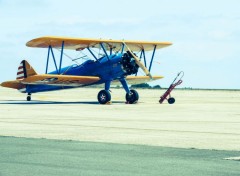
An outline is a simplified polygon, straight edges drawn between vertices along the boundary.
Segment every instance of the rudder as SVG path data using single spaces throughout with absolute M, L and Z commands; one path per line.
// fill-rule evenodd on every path
M 20 64 L 18 68 L 18 70 L 16 79 L 19 80 L 26 78 L 30 76 L 37 75 L 36 71 L 35 71 L 29 63 L 25 60 L 23 60 Z

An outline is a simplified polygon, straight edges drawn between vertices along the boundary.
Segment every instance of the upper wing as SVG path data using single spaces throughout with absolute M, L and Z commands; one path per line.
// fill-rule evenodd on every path
M 128 83 L 128 84 L 133 85 L 145 83 L 161 79 L 164 77 L 162 76 L 153 76 L 151 80 L 149 77 L 150 76 L 127 76 L 126 79 Z M 111 83 L 114 85 L 118 85 L 119 83 L 119 81 L 117 80 L 115 80 Z
M 78 50 L 82 50 L 88 47 L 93 48 L 99 48 L 100 43 L 104 43 L 107 50 L 113 49 L 117 50 L 121 50 L 123 42 L 127 44 L 129 48 L 133 51 L 139 51 L 143 49 L 146 51 L 150 51 L 154 49 L 155 45 L 157 50 L 158 49 L 172 45 L 172 43 L 168 42 L 154 42 L 138 41 L 118 40 L 113 40 L 97 39 L 71 38 L 63 37 L 45 36 L 47 37 L 42 37 L 34 39 L 26 43 L 28 44 L 25 44 L 29 47 L 47 48 L 51 45 L 54 48 L 61 48 L 63 40 L 64 42 L 64 48 L 67 49 Z M 125 50 L 127 50 L 126 47 Z
M 64 86 L 76 86 L 87 85 L 95 83 L 99 81 L 100 79 L 99 77 L 89 76 L 78 76 L 60 75 L 45 74 L 41 75 L 36 75 L 26 78 L 21 81 L 22 84 L 26 84 L 43 85 L 47 85 Z

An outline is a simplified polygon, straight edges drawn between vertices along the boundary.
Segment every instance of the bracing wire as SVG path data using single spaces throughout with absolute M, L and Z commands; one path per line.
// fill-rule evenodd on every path
M 85 60 L 88 60 L 86 53 L 85 55 L 81 50 L 76 56 L 76 58 L 74 58 L 70 56 L 64 52 L 63 51 L 64 56 L 65 56 L 71 60 L 71 61 L 77 63 L 75 64 L 80 65 L 80 63 L 76 61 L 81 59 Z M 60 52 L 62 51 L 59 49 L 55 49 Z M 79 57 L 82 53 L 83 56 Z

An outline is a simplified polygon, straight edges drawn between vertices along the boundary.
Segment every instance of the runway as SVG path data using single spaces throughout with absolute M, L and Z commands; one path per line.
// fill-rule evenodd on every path
M 0 176 L 22 175 L 26 176 L 79 175 L 148 175 L 183 175 L 187 176 L 198 175 L 212 176 L 239 175 L 240 139 L 240 91 L 213 91 L 175 90 L 172 95 L 176 98 L 176 103 L 172 105 L 165 103 L 159 104 L 159 98 L 165 90 L 156 90 L 142 89 L 138 90 L 140 97 L 139 103 L 133 105 L 125 104 L 125 92 L 121 89 L 112 89 L 112 105 L 99 105 L 96 97 L 100 89 L 92 88 L 84 88 L 45 93 L 33 94 L 31 103 L 26 101 L 26 95 L 10 89 L 0 88 Z
M 240 152 L 234 151 L 226 151 L 206 150 L 173 148 L 138 145 L 134 145 L 102 143 L 86 142 L 63 140 L 35 139 L 26 138 L 0 137 L 0 176 L 54 176 L 64 176 L 68 175 L 75 176 L 83 175 L 109 176 L 155 176 L 170 176 L 174 175 L 195 176 L 224 176 L 228 175 L 235 176 L 239 176 L 240 170 L 239 161 L 224 160 L 224 158 L 229 157 L 239 156 Z
M 140 97 L 139 103 L 134 105 L 125 104 L 125 92 L 121 89 L 112 89 L 112 105 L 99 105 L 96 98 L 99 89 L 93 88 L 83 88 L 53 92 L 33 94 L 31 103 L 24 100 L 26 95 L 10 89 L 0 88 L 0 127 L 1 129 L 0 136 L 10 136 L 32 138 L 39 138 L 82 141 L 101 142 L 125 144 L 135 144 L 156 146 L 187 148 L 226 150 L 240 150 L 240 91 L 208 91 L 186 90 L 175 90 L 172 95 L 176 98 L 176 102 L 173 106 L 166 103 L 162 104 L 158 103 L 160 95 L 163 95 L 164 90 L 156 90 L 142 89 L 138 90 Z

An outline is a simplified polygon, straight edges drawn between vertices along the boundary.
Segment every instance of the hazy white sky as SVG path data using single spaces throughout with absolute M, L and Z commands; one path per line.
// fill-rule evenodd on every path
M 25 43 L 30 40 L 41 36 L 50 35 L 90 38 L 101 38 L 124 39 L 143 40 L 168 41 L 173 42 L 173 46 L 157 51 L 155 60 L 161 64 L 155 63 L 152 70 L 154 74 L 166 76 L 158 83 L 165 87 L 168 86 L 178 71 L 185 71 L 184 83 L 182 87 L 207 88 L 225 88 L 240 89 L 240 57 L 240 14 L 239 9 L 240 5 L 240 1 L 236 0 L 210 0 L 193 1 L 191 0 L 150 0 L 142 2 L 138 0 L 128 1 L 130 0 L 115 1 L 111 0 L 91 1 L 70 0 L 66 1 L 52 0 L 0 0 L 0 51 L 1 55 L 0 74 L 0 82 L 8 80 L 15 79 L 18 66 L 22 59 L 27 59 L 34 68 L 40 73 L 44 73 L 47 51 L 44 49 L 26 48 Z

